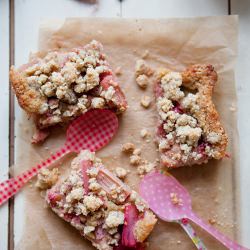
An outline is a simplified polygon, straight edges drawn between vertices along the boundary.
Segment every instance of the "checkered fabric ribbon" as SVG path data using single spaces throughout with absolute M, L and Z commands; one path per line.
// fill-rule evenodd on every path
M 118 120 L 115 114 L 108 110 L 101 110 L 95 109 L 87 112 L 73 121 L 70 125 L 67 131 L 66 141 L 64 145 L 47 159 L 36 166 L 15 177 L 0 183 L 0 205 L 1 205 L 18 192 L 22 187 L 26 183 L 32 178 L 37 175 L 38 171 L 42 168 L 48 167 L 62 157 L 70 152 L 75 152 L 77 153 L 84 149 L 88 149 L 93 152 L 98 150 L 107 144 L 111 140 L 118 128 Z

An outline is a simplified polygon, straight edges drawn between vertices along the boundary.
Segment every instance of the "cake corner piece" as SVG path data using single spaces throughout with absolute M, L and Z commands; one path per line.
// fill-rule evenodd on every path
M 184 72 L 176 72 L 163 68 L 158 70 L 156 74 L 155 93 L 159 120 L 158 121 L 157 138 L 162 164 L 167 167 L 172 168 L 189 165 L 206 163 L 209 159 L 220 159 L 225 156 L 228 139 L 224 129 L 220 121 L 219 115 L 212 100 L 213 89 L 217 81 L 217 74 L 212 65 L 208 64 L 197 64 L 189 67 Z

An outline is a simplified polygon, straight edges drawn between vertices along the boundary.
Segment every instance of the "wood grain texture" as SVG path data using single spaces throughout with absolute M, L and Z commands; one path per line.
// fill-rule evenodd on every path
M 249 114 L 250 100 L 250 76 L 249 72 L 250 66 L 250 49 L 249 45 L 250 39 L 250 30 L 249 26 L 250 22 L 250 1 L 246 0 L 231 0 L 231 13 L 239 15 L 239 43 L 238 50 L 239 48 L 238 60 L 236 70 L 236 77 L 238 100 L 238 124 L 240 139 L 240 165 L 241 195 L 241 218 L 242 230 L 241 235 L 242 239 L 242 243 L 249 247 L 250 245 L 250 237 L 249 239 L 250 231 L 250 200 L 249 196 L 250 182 L 250 173 L 249 169 L 250 163 L 250 156 L 249 152 L 250 144 L 250 135 L 249 130 L 250 118 Z
M 178 17 L 206 16 L 223 15 L 228 15 L 228 0 L 187 0 L 189 1 L 183 0 L 153 0 L 155 1 L 147 0 L 127 0 L 122 2 L 122 17 L 127 17 L 150 18 L 155 18 Z
M 9 112 L 9 79 L 8 75 L 9 67 L 9 0 L 0 0 L 0 40 L 0 63 L 1 89 L 0 93 L 1 107 L 0 106 L 1 115 L 0 142 L 0 181 L 8 179 L 9 167 Z M 8 246 L 8 203 L 1 207 L 0 208 L 0 250 L 7 250 Z

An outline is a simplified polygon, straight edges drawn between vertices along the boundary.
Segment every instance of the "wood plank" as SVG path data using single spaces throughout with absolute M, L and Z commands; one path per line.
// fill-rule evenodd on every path
M 120 16 L 120 3 L 116 0 L 103 0 L 97 5 L 83 3 L 83 1 L 65 0 L 45 0 L 41 1 L 37 0 L 15 0 L 15 63 L 17 66 L 27 62 L 30 52 L 37 50 L 37 46 L 39 26 L 42 20 L 49 19 L 63 19 L 67 17 L 88 17 L 92 16 L 99 17 L 115 17 Z M 24 206 L 22 194 L 21 193 L 15 197 L 15 205 L 14 216 L 15 220 L 14 225 L 14 244 L 16 245 L 21 238 L 23 229 L 24 222 L 23 220 Z M 22 112 L 16 102 L 15 109 L 15 121 L 16 140 L 15 144 L 18 144 L 18 126 Z M 15 148 L 16 153 L 19 148 Z
M 250 163 L 250 156 L 249 152 L 250 144 L 250 136 L 249 129 L 250 119 L 249 115 L 250 97 L 250 77 L 249 73 L 250 65 L 250 50 L 249 46 L 250 36 L 250 31 L 249 27 L 250 19 L 250 1 L 242 0 L 231 0 L 231 14 L 239 14 L 239 52 L 237 65 L 236 72 L 236 78 L 238 98 L 238 105 L 239 111 L 238 115 L 239 119 L 238 118 L 239 123 L 238 123 L 240 138 L 240 148 L 241 152 L 240 163 L 241 171 L 240 169 L 241 188 L 241 218 L 242 230 L 241 235 L 243 244 L 250 247 L 250 223 L 249 225 L 250 217 L 250 203 L 249 194 L 248 190 L 250 189 L 250 173 L 249 169 Z
M 0 35 L 1 39 L 0 46 L 0 66 L 1 85 L 0 98 L 1 102 L 0 111 L 1 115 L 0 144 L 0 181 L 6 180 L 8 178 L 9 168 L 9 137 L 8 139 L 9 131 L 9 79 L 8 75 L 9 67 L 9 0 L 0 0 Z M 8 202 L 4 206 L 0 207 L 0 238 L 0 250 L 7 250 L 8 246 Z
M 155 1 L 147 0 L 127 0 L 122 2 L 122 17 L 150 18 L 182 17 L 201 16 L 228 15 L 228 0 L 188 0 L 190 1 L 182 0 L 153 0 Z

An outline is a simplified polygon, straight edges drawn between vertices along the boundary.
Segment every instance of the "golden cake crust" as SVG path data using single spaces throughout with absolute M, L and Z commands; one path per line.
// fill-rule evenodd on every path
M 26 79 L 24 75 L 20 71 L 15 69 L 13 65 L 10 70 L 10 80 L 12 84 L 13 89 L 17 97 L 18 102 L 21 107 L 28 113 L 30 114 L 35 113 L 39 113 L 40 108 L 46 101 L 46 99 L 42 96 L 41 96 L 39 92 L 29 87 Z
M 199 122 L 205 133 L 213 132 L 217 133 L 221 136 L 221 140 L 216 146 L 218 153 L 215 158 L 219 159 L 225 156 L 227 144 L 228 144 L 228 138 L 222 125 L 220 121 L 219 115 L 212 100 L 213 90 L 218 78 L 217 74 L 212 65 L 208 64 L 209 65 L 196 64 L 186 69 L 182 74 L 183 84 L 190 88 L 194 88 L 198 90 L 198 97 L 197 102 L 201 110 L 195 113 L 195 115 Z

